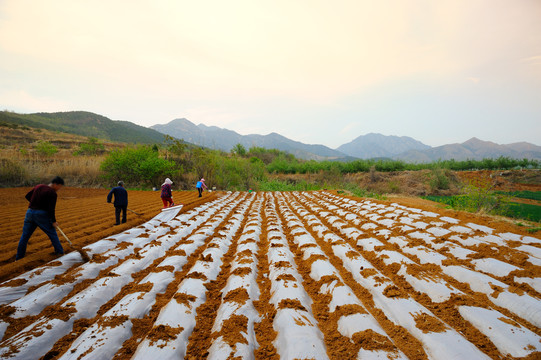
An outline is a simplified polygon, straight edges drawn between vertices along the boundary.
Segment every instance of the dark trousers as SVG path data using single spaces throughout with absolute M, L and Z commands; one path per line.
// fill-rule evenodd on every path
M 64 251 L 58 237 L 57 233 L 47 212 L 43 210 L 28 209 L 25 216 L 23 228 L 23 232 L 19 241 L 16 257 L 16 261 L 24 257 L 29 239 L 38 226 L 49 238 L 54 248 L 56 254 L 60 255 L 65 253 Z
M 115 211 L 116 225 L 120 224 L 120 214 L 122 210 L 122 223 L 124 223 L 126 222 L 126 218 L 127 206 L 115 206 Z
M 201 187 L 199 188 L 197 188 L 197 189 L 199 193 L 199 197 L 202 197 L 203 188 Z

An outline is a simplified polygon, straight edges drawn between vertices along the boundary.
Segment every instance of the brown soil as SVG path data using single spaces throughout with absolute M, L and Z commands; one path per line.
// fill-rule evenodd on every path
M 113 205 L 105 201 L 110 189 L 91 189 L 64 187 L 59 190 L 56 208 L 56 216 L 59 226 L 73 244 L 74 249 L 66 242 L 59 232 L 59 238 L 66 253 L 108 237 L 144 223 L 160 212 L 163 205 L 161 201 L 159 192 L 128 190 L 129 204 L 128 208 L 141 215 L 128 211 L 126 223 L 115 226 L 115 211 Z M 25 257 L 19 261 L 15 261 L 15 256 L 19 239 L 22 233 L 23 222 L 28 205 L 28 201 L 24 197 L 31 188 L 26 186 L 21 188 L 0 188 L 0 218 L 2 218 L 2 238 L 0 242 L 0 283 L 55 259 L 54 250 L 48 238 L 40 229 L 36 229 L 29 241 Z M 186 211 L 217 196 L 217 192 L 205 193 L 204 198 L 197 198 L 197 192 L 189 192 L 183 191 L 173 193 L 176 204 L 185 204 L 181 211 Z

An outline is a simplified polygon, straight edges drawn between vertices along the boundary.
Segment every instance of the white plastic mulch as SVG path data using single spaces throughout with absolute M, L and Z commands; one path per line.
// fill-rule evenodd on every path
M 314 299 L 323 293 L 328 317 L 337 316 L 336 335 L 354 344 L 357 334 L 372 330 L 388 345 L 380 349 L 360 348 L 352 357 L 359 359 L 407 359 L 406 352 L 393 333 L 387 333 L 380 319 L 409 332 L 429 359 L 490 359 L 485 349 L 463 333 L 434 308 L 461 318 L 456 321 L 465 323 L 484 336 L 501 358 L 541 357 L 541 273 L 532 276 L 532 270 L 541 265 L 541 239 L 510 233 L 499 233 L 493 228 L 397 204 L 386 205 L 367 200 L 358 201 L 324 192 L 294 192 L 290 193 L 231 193 L 179 215 L 178 210 L 164 211 L 145 224 L 87 246 L 84 251 L 105 261 L 83 263 L 79 253 L 74 252 L 16 278 L 27 280 L 22 286 L 0 285 L 0 305 L 9 310 L 0 323 L 0 358 L 37 359 L 46 356 L 58 341 L 73 333 L 76 320 L 88 319 L 89 325 L 66 344 L 60 359 L 112 359 L 134 334 L 134 326 L 155 308 L 157 296 L 173 289 L 174 296 L 159 308 L 150 333 L 139 340 L 132 359 L 176 359 L 185 357 L 192 333 L 197 330 L 197 312 L 208 299 L 207 285 L 225 276 L 225 283 L 219 293 L 211 294 L 218 302 L 209 335 L 212 339 L 209 349 L 201 349 L 209 359 L 253 358 L 260 345 L 256 328 L 263 318 L 257 309 L 263 292 L 270 294 L 267 298 L 276 315 L 270 320 L 277 337 L 271 342 L 282 359 L 328 359 L 328 330 L 320 325 L 328 319 L 313 311 Z M 225 335 L 236 330 L 232 319 L 246 319 L 245 328 L 234 341 Z M 61 318 L 48 316 L 47 306 L 60 305 L 67 313 Z M 505 249 L 527 260 L 523 263 L 508 261 L 498 250 Z M 26 318 L 28 325 L 15 334 L 7 332 L 9 325 Z M 493 257 L 479 256 L 479 248 L 493 248 Z M 423 328 L 418 319 L 429 319 L 435 328 Z M 155 336 L 160 329 L 171 329 L 170 336 Z M 319 285 L 316 290 L 304 287 L 307 282 Z M 264 288 L 260 278 L 268 279 L 269 288 Z M 267 273 L 259 273 L 263 263 L 269 268 Z M 69 271 L 63 282 L 53 281 Z M 121 292 L 129 285 L 134 287 L 134 292 Z M 132 275 L 143 273 L 136 282 Z M 343 313 L 344 308 L 357 309 Z

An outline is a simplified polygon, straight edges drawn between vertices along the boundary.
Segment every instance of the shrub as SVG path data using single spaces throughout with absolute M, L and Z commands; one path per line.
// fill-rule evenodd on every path
M 93 137 L 89 137 L 87 142 L 86 143 L 82 143 L 79 145 L 79 149 L 74 152 L 74 155 L 96 155 L 103 154 L 105 151 L 105 146 L 101 143 L 100 143 L 98 139 Z
M 388 184 L 389 192 L 392 193 L 400 193 L 400 186 L 398 182 L 396 181 L 389 181 Z
M 44 156 L 51 156 L 58 152 L 58 148 L 54 145 L 47 141 L 39 141 L 35 148 L 38 154 Z
M 3 186 L 15 186 L 20 185 L 24 183 L 26 178 L 26 171 L 23 167 L 16 163 L 10 160 L 6 159 L 0 159 L 0 184 Z
M 213 184 L 219 188 L 233 190 L 247 190 L 251 188 L 256 188 L 258 182 L 266 180 L 265 167 L 263 163 L 260 159 L 253 157 L 249 159 L 235 156 L 231 157 L 216 157 L 213 162 L 215 163 L 214 181 Z
M 504 214 L 507 212 L 509 205 L 509 200 L 507 195 L 497 193 L 493 190 L 494 184 L 488 179 L 478 179 L 477 181 L 471 182 L 461 190 L 464 198 L 463 205 L 467 211 L 477 212 L 482 211 L 494 214 Z
M 159 157 L 159 153 L 153 151 L 150 146 L 139 146 L 134 148 L 128 147 L 121 150 L 115 150 L 110 153 L 101 164 L 100 168 L 104 173 L 104 177 L 110 181 L 122 180 L 126 182 L 141 184 L 149 186 L 160 184 L 163 179 L 178 170 L 174 162 Z
M 432 191 L 441 190 L 445 190 L 449 189 L 450 185 L 450 181 L 446 171 L 438 167 L 431 170 L 429 183 L 432 190 Z

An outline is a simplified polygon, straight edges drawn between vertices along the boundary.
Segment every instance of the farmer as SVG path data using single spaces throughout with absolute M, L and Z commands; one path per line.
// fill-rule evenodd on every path
M 171 185 L 173 182 L 168 178 L 167 177 L 161 187 L 161 197 L 163 204 L 164 208 L 175 206 L 174 205 L 172 197 L 172 190 Z
M 30 202 L 25 216 L 22 234 L 17 249 L 16 260 L 22 259 L 25 255 L 28 241 L 35 230 L 38 227 L 48 236 L 53 246 L 56 255 L 63 255 L 64 251 L 57 234 L 55 227 L 58 226 L 55 215 L 55 210 L 57 198 L 57 192 L 64 184 L 64 180 L 57 176 L 48 185 L 42 184 L 37 185 L 24 196 Z
M 116 187 L 112 188 L 107 197 L 107 202 L 111 203 L 112 196 L 114 195 L 114 199 L 115 215 L 116 221 L 115 225 L 120 225 L 120 214 L 122 211 L 122 223 L 126 223 L 126 214 L 128 203 L 128 194 L 124 186 L 123 181 L 119 181 Z
M 205 184 L 205 179 L 203 178 L 201 178 L 201 180 L 197 182 L 196 187 L 199 193 L 199 197 L 202 197 L 203 187 L 208 190 L 207 186 Z

